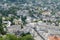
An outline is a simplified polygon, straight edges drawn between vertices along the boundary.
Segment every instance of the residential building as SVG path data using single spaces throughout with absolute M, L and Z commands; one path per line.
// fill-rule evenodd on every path
M 11 22 L 9 21 L 3 21 L 3 24 L 6 24 L 7 27 L 10 27 L 11 26 Z

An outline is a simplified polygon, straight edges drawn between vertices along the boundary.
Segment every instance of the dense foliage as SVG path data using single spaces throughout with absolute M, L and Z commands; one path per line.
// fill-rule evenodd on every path
M 0 34 L 4 34 L 3 35 L 7 33 L 5 32 L 4 29 L 2 22 L 2 16 L 0 16 Z
M 28 35 L 18 37 L 14 35 L 10 34 L 7 34 L 5 35 L 1 37 L 0 36 L 0 40 L 34 40 L 32 36 L 30 34 L 26 34 Z

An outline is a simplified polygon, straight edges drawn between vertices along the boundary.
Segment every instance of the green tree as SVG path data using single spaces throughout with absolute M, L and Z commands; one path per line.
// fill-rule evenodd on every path
M 21 18 L 24 26 L 26 23 L 26 16 L 23 17 L 22 15 Z
M 5 28 L 2 23 L 2 16 L 0 16 L 0 34 L 2 34 L 2 35 L 6 34 L 6 31 L 3 29 Z
M 7 34 L 2 36 L 1 35 L 0 40 L 18 40 L 17 36 L 11 34 Z
M 14 7 L 10 7 L 8 11 L 9 13 L 10 14 L 17 15 L 16 11 L 20 9 L 19 8 L 12 6 Z
M 16 37 L 18 36 L 11 34 L 5 34 L 7 35 L 0 36 L 0 40 L 34 40 L 32 36 L 30 34 L 26 34 L 25 36 Z
M 26 35 L 18 38 L 18 40 L 34 40 L 32 36 L 30 34 L 26 34 Z

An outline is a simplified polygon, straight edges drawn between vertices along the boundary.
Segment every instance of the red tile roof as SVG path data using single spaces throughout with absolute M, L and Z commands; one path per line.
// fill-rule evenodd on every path
M 51 40 L 60 40 L 60 37 L 56 36 L 49 36 L 48 39 Z

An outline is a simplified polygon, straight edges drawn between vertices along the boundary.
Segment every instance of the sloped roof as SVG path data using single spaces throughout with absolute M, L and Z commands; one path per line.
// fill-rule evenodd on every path
M 48 39 L 51 40 L 60 40 L 60 37 L 58 36 L 49 36 Z
M 49 11 L 45 11 L 41 14 L 44 15 L 51 15 L 51 12 Z

